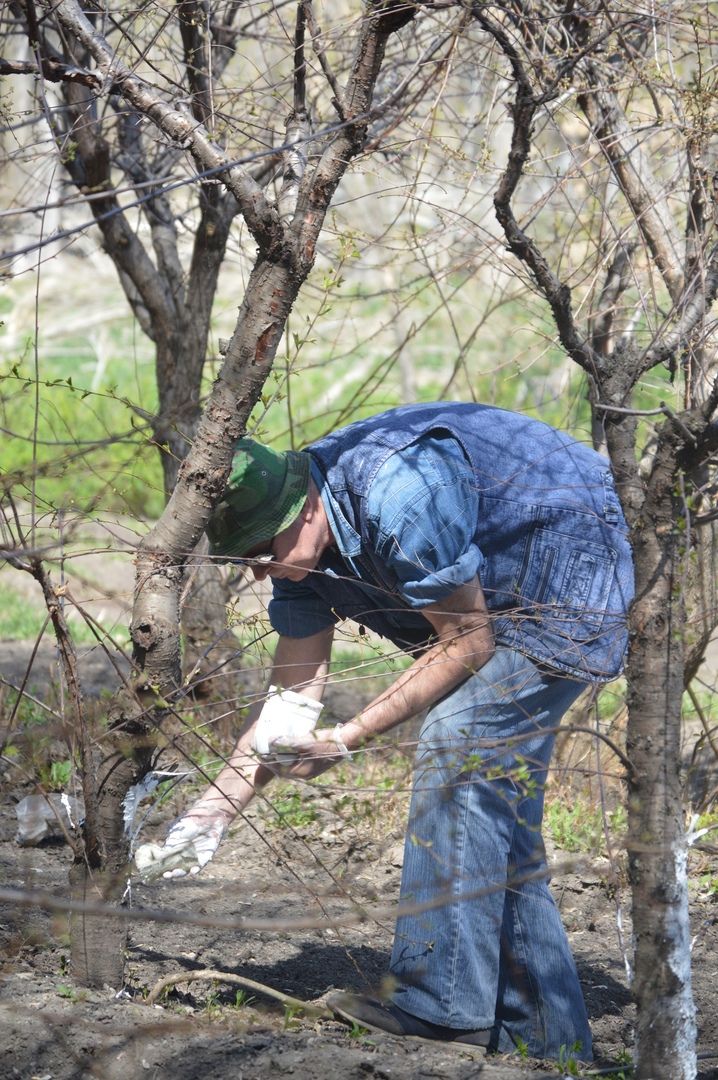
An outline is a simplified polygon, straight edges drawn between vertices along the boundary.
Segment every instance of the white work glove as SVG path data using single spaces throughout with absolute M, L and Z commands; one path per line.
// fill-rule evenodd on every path
M 304 779 L 312 779 L 322 774 L 342 759 L 353 760 L 344 743 L 341 734 L 341 724 L 337 724 L 333 730 L 328 728 L 318 728 L 306 735 L 298 737 L 279 737 L 268 744 L 270 751 L 275 751 L 276 761 L 266 761 L 267 767 L 278 775 Z
M 211 801 L 199 800 L 189 810 L 174 821 L 169 829 L 164 845 L 148 844 L 141 845 L 135 852 L 134 861 L 143 882 L 147 883 L 161 877 L 171 879 L 197 874 L 213 857 L 221 841 L 227 833 L 231 815 L 220 809 Z

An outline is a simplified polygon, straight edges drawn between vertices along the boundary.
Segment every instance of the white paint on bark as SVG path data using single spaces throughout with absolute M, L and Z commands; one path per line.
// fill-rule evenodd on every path
M 684 841 L 674 848 L 675 874 L 675 902 L 667 908 L 669 913 L 666 962 L 676 981 L 675 996 L 664 1004 L 673 1012 L 677 1057 L 683 1071 L 680 1080 L 693 1080 L 696 1074 L 697 1062 L 695 1045 L 696 1033 L 696 1016 L 692 993 L 690 947 L 690 931 L 688 917 L 687 847 Z
M 163 771 L 151 771 L 141 781 L 130 788 L 122 803 L 125 835 L 130 837 L 133 843 L 147 818 L 147 812 L 142 818 L 137 828 L 133 830 L 134 820 L 140 803 L 147 795 L 151 794 L 161 781 L 172 778 L 179 779 L 192 774 L 187 772 L 179 773 Z

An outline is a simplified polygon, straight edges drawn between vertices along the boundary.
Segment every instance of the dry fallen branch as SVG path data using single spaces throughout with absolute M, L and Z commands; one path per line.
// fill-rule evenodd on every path
M 325 1008 L 307 1002 L 250 979 L 230 973 L 211 969 L 204 969 L 191 972 L 179 972 L 165 976 L 154 985 L 146 1000 L 146 1004 L 151 1005 L 156 1003 L 164 990 L 181 982 L 210 981 L 229 983 L 262 993 L 275 999 L 288 1009 L 301 1011 L 312 1017 L 332 1018 L 333 1014 Z

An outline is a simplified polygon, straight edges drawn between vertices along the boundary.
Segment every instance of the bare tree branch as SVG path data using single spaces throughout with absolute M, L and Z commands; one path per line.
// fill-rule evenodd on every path
M 594 89 L 580 96 L 580 103 L 594 130 L 600 146 L 610 162 L 615 175 L 631 208 L 640 231 L 660 270 L 673 301 L 678 302 L 683 289 L 685 248 L 667 203 L 667 192 L 657 182 L 640 140 L 634 133 L 614 92 L 607 88 L 596 72 L 594 64 L 588 66 Z
M 697 327 L 701 324 L 718 293 L 718 248 L 716 248 L 709 259 L 705 274 L 696 276 L 691 289 L 682 305 L 681 315 L 673 329 L 663 335 L 655 344 L 645 351 L 639 363 L 639 375 L 658 364 L 667 362 L 688 345 Z
M 212 88 L 210 52 L 212 45 L 208 23 L 208 7 L 200 0 L 177 0 L 177 9 L 184 50 L 185 65 L 191 94 L 191 110 L 195 119 L 211 131 L 213 127 L 213 115 Z
M 158 191 L 154 197 L 143 199 L 142 210 L 149 225 L 159 274 L 165 280 L 174 303 L 178 306 L 182 302 L 184 283 L 184 272 L 179 256 L 174 216 L 168 198 L 158 182 Z M 154 179 L 148 167 L 148 157 L 142 144 L 142 116 L 135 111 L 122 108 L 119 117 L 119 135 L 122 154 L 119 160 L 127 176 L 137 186 L 136 190 L 146 192 L 148 184 Z
M 317 22 L 314 13 L 311 0 L 306 0 L 304 5 L 307 22 L 311 36 L 313 50 L 318 59 L 323 72 L 334 95 L 332 102 L 341 122 L 346 121 L 346 111 L 343 92 L 329 63 L 326 53 L 321 44 L 322 31 Z
M 307 157 L 306 141 L 311 136 L 311 119 L 306 108 L 306 68 L 304 46 L 306 15 L 304 2 L 300 2 L 297 7 L 294 53 L 294 106 L 286 122 L 286 134 L 285 143 L 289 148 L 285 151 L 283 183 L 278 198 L 280 220 L 284 223 L 291 221 L 296 207 L 300 183 L 306 169 Z
M 66 30 L 75 35 L 93 57 L 103 75 L 132 106 L 151 119 L 172 142 L 188 149 L 202 170 L 220 170 L 218 174 L 237 200 L 251 233 L 262 250 L 266 250 L 273 245 L 282 243 L 283 234 L 276 211 L 267 201 L 260 187 L 245 170 L 235 164 L 210 140 L 202 125 L 162 100 L 148 83 L 131 72 L 117 57 L 110 46 L 84 15 L 77 0 L 60 0 L 55 9 L 58 18 Z
M 513 212 L 511 201 L 522 175 L 531 150 L 533 125 L 540 102 L 534 91 L 518 52 L 503 29 L 487 17 L 481 5 L 472 3 L 472 13 L 482 27 L 496 40 L 509 60 L 516 83 L 516 95 L 512 110 L 512 140 L 506 168 L 503 172 L 494 202 L 497 218 L 504 231 L 510 249 L 531 271 L 541 291 L 550 304 L 562 344 L 570 356 L 589 374 L 594 374 L 603 364 L 602 358 L 578 332 L 573 316 L 570 289 L 556 277 L 539 248 L 520 227 Z
M 620 245 L 608 269 L 593 321 L 591 344 L 596 354 L 605 357 L 612 352 L 612 330 L 619 299 L 629 283 L 631 266 L 630 258 L 634 245 Z M 598 387 L 593 375 L 589 373 L 589 400 L 592 405 L 592 439 L 594 447 L 597 451 L 606 453 L 604 418 L 596 408 L 600 398 Z
M 102 79 L 95 73 L 82 68 L 62 63 L 56 60 L 42 59 L 40 63 L 32 61 L 6 60 L 0 57 L 0 76 L 13 75 L 35 75 L 53 83 L 66 82 L 72 82 L 87 86 L 95 90 L 100 90 L 102 86 Z
M 388 97 L 372 106 L 371 118 L 375 119 L 381 116 L 401 99 L 410 85 L 415 81 L 418 74 L 443 46 L 448 42 L 454 42 L 462 26 L 458 26 L 457 30 L 438 36 L 422 54 L 406 75 Z M 425 85 L 431 81 L 427 78 Z
M 603 356 L 609 355 L 611 351 L 613 326 L 619 299 L 627 287 L 630 279 L 631 259 L 636 244 L 620 244 L 608 269 L 602 290 L 597 305 L 597 313 L 593 316 L 592 345 L 597 353 Z

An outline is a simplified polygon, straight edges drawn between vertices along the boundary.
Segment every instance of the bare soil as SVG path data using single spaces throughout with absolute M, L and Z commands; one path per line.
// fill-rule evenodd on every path
M 389 919 L 368 919 L 353 927 L 296 929 L 291 922 L 312 914 L 319 920 L 389 906 L 398 899 L 406 794 L 373 790 L 371 776 L 358 785 L 358 765 L 351 765 L 324 790 L 303 787 L 301 807 L 311 820 L 301 820 L 289 786 L 272 795 L 275 810 L 257 803 L 226 839 L 213 862 L 197 877 L 169 883 L 132 884 L 130 905 L 178 913 L 276 920 L 275 929 L 256 930 L 187 925 L 178 921 L 130 923 L 126 986 L 87 991 L 76 985 L 68 968 L 68 924 L 66 915 L 6 904 L 0 907 L 0 1044 L 4 1051 L 0 1075 L 25 1080 L 79 1080 L 92 1077 L 114 1080 L 148 1076 L 153 1080 L 250 1080 L 289 1076 L 299 1080 L 402 1078 L 519 1080 L 533 1070 L 556 1078 L 571 1071 L 554 1062 L 521 1061 L 518 1056 L 483 1059 L 469 1050 L 351 1032 L 339 1022 L 287 1012 L 281 1003 L 255 989 L 236 999 L 239 987 L 212 981 L 180 982 L 152 1006 L 146 996 L 162 977 L 209 969 L 237 975 L 317 1005 L 332 988 L 363 990 L 379 987 L 388 969 L 392 927 Z M 617 929 L 617 910 L 621 913 L 626 940 L 630 942 L 630 900 L 619 856 L 616 879 L 607 859 L 576 859 L 553 849 L 554 889 L 578 966 L 594 1035 L 597 1071 L 632 1054 L 633 1011 Z M 716 1008 L 718 952 L 717 900 L 707 878 L 718 878 L 718 857 L 706 852 L 691 854 L 694 989 L 698 1015 L 700 1080 L 718 1080 L 718 1019 Z M 39 890 L 66 897 L 70 850 L 63 842 L 47 841 L 33 849 L 16 845 L 14 804 L 33 789 L 10 766 L 0 766 L 0 880 L 5 888 Z M 142 839 L 159 838 L 190 796 L 186 792 L 167 801 L 150 817 Z M 107 675 L 101 671 L 95 688 L 105 687 Z M 279 822 L 277 808 L 289 819 Z

